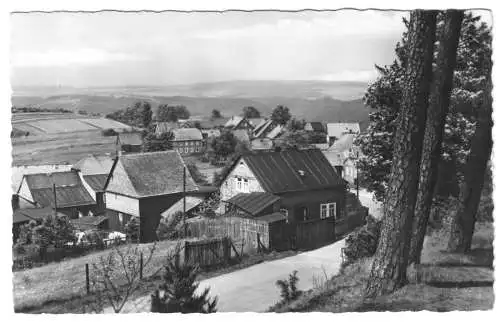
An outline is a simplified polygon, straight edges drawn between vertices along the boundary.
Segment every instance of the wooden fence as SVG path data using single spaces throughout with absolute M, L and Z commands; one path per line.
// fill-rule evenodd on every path
M 269 223 L 250 218 L 232 217 L 221 217 L 213 219 L 202 219 L 190 220 L 187 222 L 188 228 L 188 236 L 196 238 L 216 238 L 229 237 L 235 248 L 241 254 L 255 253 L 261 250 L 269 249 L 270 242 L 269 239 Z
M 193 241 L 186 241 L 184 247 L 184 259 L 186 262 L 195 264 L 201 267 L 209 267 L 218 265 L 228 263 L 231 257 L 231 242 L 229 238 L 225 237 L 223 238 L 219 238 L 207 240 Z

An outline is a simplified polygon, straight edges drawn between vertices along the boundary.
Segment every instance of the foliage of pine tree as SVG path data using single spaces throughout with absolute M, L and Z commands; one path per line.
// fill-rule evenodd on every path
M 142 148 L 143 152 L 149 152 L 166 151 L 172 149 L 172 142 L 174 138 L 174 134 L 171 132 L 165 132 L 157 136 L 153 131 L 148 131 L 143 140 L 143 144 Z
M 135 242 L 139 241 L 140 235 L 140 222 L 138 218 L 136 217 L 132 217 L 127 223 L 125 226 L 125 233 L 127 237 L 127 239 L 133 242 Z
M 199 286 L 199 282 L 195 282 L 199 271 L 197 266 L 186 263 L 181 263 L 179 256 L 176 256 L 174 260 L 168 262 L 165 268 L 165 272 L 162 283 L 159 287 L 151 296 L 151 312 L 160 313 L 216 313 L 217 297 L 213 298 L 209 298 L 209 287 L 200 293 L 196 292 Z
M 221 114 L 220 110 L 216 109 L 213 109 L 211 113 L 211 118 L 215 119 L 220 118 L 222 118 L 222 114 Z
M 299 281 L 299 277 L 297 275 L 298 271 L 294 270 L 290 275 L 289 273 L 288 279 L 284 279 L 276 281 L 276 285 L 280 290 L 280 295 L 282 303 L 286 303 L 296 299 L 300 296 L 302 292 L 298 289 L 297 285 Z
M 458 47 L 453 89 L 451 93 L 450 110 L 446 118 L 438 183 L 438 194 L 445 196 L 449 194 L 457 196 L 459 191 L 458 186 L 462 179 L 466 159 L 470 149 L 470 142 L 474 129 L 477 113 L 481 100 L 480 94 L 483 88 L 486 72 L 482 65 L 491 39 L 491 29 L 476 16 L 471 13 L 466 13 L 462 23 L 460 39 Z M 401 88 L 407 58 L 405 49 L 407 44 L 407 32 L 405 32 L 400 43 L 395 46 L 396 60 L 389 66 L 375 66 L 381 75 L 368 88 L 364 97 L 365 104 L 374 110 L 370 115 L 370 124 L 368 130 L 357 139 L 356 144 L 360 146 L 362 153 L 362 157 L 359 163 L 361 180 L 366 183 L 366 188 L 374 193 L 378 200 L 382 201 L 386 190 L 393 152 L 393 141 L 395 130 L 395 123 L 398 116 L 402 92 Z M 442 31 L 443 25 L 438 23 L 438 34 Z M 438 21 L 442 20 L 442 16 L 438 16 Z M 405 19 L 404 23 L 408 28 L 408 23 Z

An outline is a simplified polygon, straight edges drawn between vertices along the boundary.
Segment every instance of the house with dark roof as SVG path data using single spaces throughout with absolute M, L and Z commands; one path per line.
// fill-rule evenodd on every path
M 316 132 L 320 133 L 325 132 L 324 125 L 320 122 L 309 122 L 305 124 L 304 129 L 305 131 Z
M 141 152 L 143 142 L 142 133 L 138 132 L 121 132 L 123 133 L 118 133 L 116 142 L 117 146 L 117 151 L 127 153 L 136 153 Z
M 156 240 L 156 229 L 160 221 L 162 213 L 171 207 L 182 198 L 184 189 L 184 171 L 186 171 L 185 193 L 196 192 L 198 188 L 186 167 L 179 153 L 175 150 L 168 151 L 121 155 L 115 161 L 109 175 L 104 188 L 106 204 L 106 210 L 110 229 L 119 231 L 123 229 L 126 223 L 133 217 L 139 218 L 140 224 L 140 240 L 144 242 Z
M 284 214 L 285 227 L 279 231 L 287 233 L 292 247 L 311 248 L 331 242 L 335 240 L 335 221 L 345 216 L 346 183 L 330 164 L 322 152 L 316 149 L 307 150 L 291 150 L 276 152 L 261 152 L 243 155 L 234 162 L 220 186 L 220 195 L 224 205 L 221 209 L 221 214 L 234 214 L 241 216 L 258 217 L 278 212 Z
M 252 130 L 254 127 L 250 121 L 244 117 L 238 116 L 233 116 L 228 120 L 224 126 L 226 129 L 235 130 Z
M 178 122 L 157 122 L 155 126 L 155 132 L 156 136 L 159 136 L 163 134 L 163 133 L 170 132 L 175 129 L 178 129 L 180 126 Z
M 97 208 L 96 202 L 84 185 L 80 177 L 76 171 L 66 171 L 62 172 L 33 174 L 24 175 L 17 192 L 18 205 L 17 209 L 30 208 L 38 208 L 49 207 L 55 209 L 71 218 L 76 218 L 89 215 L 95 215 Z
M 182 155 L 199 154 L 205 152 L 205 147 L 203 139 L 203 134 L 199 129 L 195 128 L 180 128 L 172 131 L 174 138 L 172 142 L 173 149 L 178 151 Z
M 303 224 L 309 223 L 311 227 L 315 225 L 326 225 L 318 237 L 324 241 L 331 241 L 334 236 L 334 221 L 344 215 L 346 184 L 330 164 L 321 151 L 314 149 L 308 150 L 290 150 L 278 152 L 265 152 L 243 155 L 235 161 L 222 182 L 220 188 L 221 200 L 227 204 L 234 205 L 256 215 L 264 214 L 258 209 L 254 209 L 257 205 L 249 206 L 256 203 L 267 205 L 274 207 L 279 200 L 279 211 L 285 215 L 287 223 L 293 226 L 305 227 Z M 300 239 L 304 237 L 297 232 L 296 238 Z M 224 211 L 228 211 L 231 207 L 226 206 Z
M 114 161 L 114 159 L 109 156 L 90 155 L 90 156 L 83 159 L 73 165 L 72 170 L 78 173 L 84 186 L 89 192 L 96 202 L 97 208 L 97 215 L 103 214 L 105 210 L 104 193 L 104 186 Z
M 356 164 L 360 153 L 359 147 L 354 145 L 354 141 L 356 137 L 356 134 L 344 134 L 327 149 L 323 151 L 324 154 L 330 163 L 337 171 L 349 184 L 354 185 L 357 179 L 358 171 Z

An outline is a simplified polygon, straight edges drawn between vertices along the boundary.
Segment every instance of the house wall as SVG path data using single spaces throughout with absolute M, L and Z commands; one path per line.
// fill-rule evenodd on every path
M 281 200 L 281 209 L 288 209 L 288 219 L 290 224 L 294 224 L 303 221 L 303 208 L 306 208 L 308 213 L 307 220 L 320 220 L 320 205 L 322 204 L 336 202 L 336 207 L 337 218 L 342 217 L 345 212 L 345 190 L 342 188 L 332 188 L 330 189 L 296 192 L 292 192 L 280 194 Z
M 264 192 L 264 190 L 244 160 L 240 160 L 238 166 L 237 164 L 227 177 L 225 181 L 222 183 L 220 188 L 221 200 L 227 200 L 231 198 L 239 193 L 246 192 Z M 237 187 L 237 178 L 242 178 L 248 180 L 248 191 L 238 190 Z
M 141 236 L 141 242 L 148 242 L 152 241 L 157 240 L 156 230 L 160 221 L 161 217 L 161 213 L 170 208 L 174 204 L 181 199 L 182 195 L 181 192 L 177 194 L 165 195 L 146 198 L 142 198 L 139 202 L 140 208 Z
M 23 178 L 21 182 L 20 188 L 18 192 L 19 197 L 20 197 L 25 200 L 30 202 L 34 202 L 34 200 L 29 188 L 26 180 Z M 21 206 L 20 204 L 20 208 L 24 208 Z
M 112 210 L 119 212 L 124 213 L 135 216 L 139 216 L 139 200 L 137 199 L 121 195 L 111 192 L 105 192 L 105 198 L 106 208 Z
M 202 140 L 191 140 L 187 141 L 176 141 L 172 142 L 173 149 L 177 150 L 181 155 L 187 155 L 192 154 L 203 153 L 205 150 L 204 145 Z

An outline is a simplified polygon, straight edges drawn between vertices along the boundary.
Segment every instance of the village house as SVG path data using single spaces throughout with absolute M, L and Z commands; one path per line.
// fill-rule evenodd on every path
M 72 170 L 78 173 L 84 186 L 96 202 L 97 207 L 96 209 L 97 215 L 103 214 L 105 212 L 104 191 L 104 186 L 114 161 L 109 155 L 90 155 L 73 165 Z
M 274 143 L 272 139 L 268 138 L 256 138 L 252 140 L 251 141 L 251 149 L 254 151 L 269 151 L 273 149 L 274 145 Z
M 358 172 L 356 164 L 360 153 L 359 149 L 353 144 L 357 134 L 345 134 L 334 142 L 333 145 L 323 152 L 330 163 L 337 171 L 349 184 L 354 185 L 357 179 Z
M 162 213 L 178 202 L 183 196 L 184 186 L 183 176 L 186 172 L 185 192 L 196 192 L 198 189 L 177 150 L 166 151 L 124 155 L 117 158 L 114 163 L 104 188 L 106 205 L 106 214 L 109 219 L 109 226 L 111 230 L 122 231 L 126 224 L 133 216 L 140 219 L 140 241 L 145 242 L 156 240 L 156 229 L 160 221 Z
M 179 123 L 175 122 L 157 122 L 155 126 L 155 135 L 158 136 L 162 135 L 164 133 L 170 132 L 174 130 L 179 128 Z
M 71 219 L 96 214 L 97 208 L 96 202 L 84 185 L 80 177 L 76 171 L 67 171 L 65 172 L 57 172 L 49 174 L 45 173 L 24 175 L 17 191 L 17 202 L 16 209 L 33 208 L 41 208 L 50 207 L 66 215 Z
M 330 146 L 331 145 L 335 142 L 333 141 L 340 139 L 343 135 L 348 134 L 359 134 L 360 132 L 360 128 L 359 123 L 328 123 L 327 126 L 327 142 Z
M 343 216 L 345 203 L 346 187 L 345 183 L 329 163 L 321 151 L 313 149 L 304 151 L 293 150 L 278 152 L 261 152 L 242 156 L 236 160 L 220 186 L 221 199 L 226 205 L 220 209 L 222 213 L 233 211 L 235 207 L 252 215 L 257 216 L 268 214 L 278 211 L 284 215 L 285 223 L 292 226 L 290 237 L 299 245 L 314 245 L 323 244 L 335 238 L 335 220 Z M 313 227 L 317 227 L 316 233 L 312 233 Z M 257 199 L 259 204 L 254 204 Z
M 250 131 L 254 128 L 252 124 L 249 121 L 249 120 L 243 117 L 239 116 L 232 116 L 226 123 L 224 127 L 227 129 L 234 130 L 245 130 Z
M 205 150 L 205 146 L 202 133 L 199 129 L 195 128 L 181 128 L 173 130 L 174 139 L 172 140 L 173 149 L 178 151 L 182 155 L 187 155 L 203 153 Z
M 116 144 L 118 153 L 136 153 L 141 152 L 142 148 L 143 140 L 141 132 L 121 132 L 123 133 L 118 133 L 117 138 Z
M 324 125 L 320 122 L 307 122 L 304 127 L 304 129 L 305 131 L 314 132 L 320 133 L 325 132 L 324 127 Z

